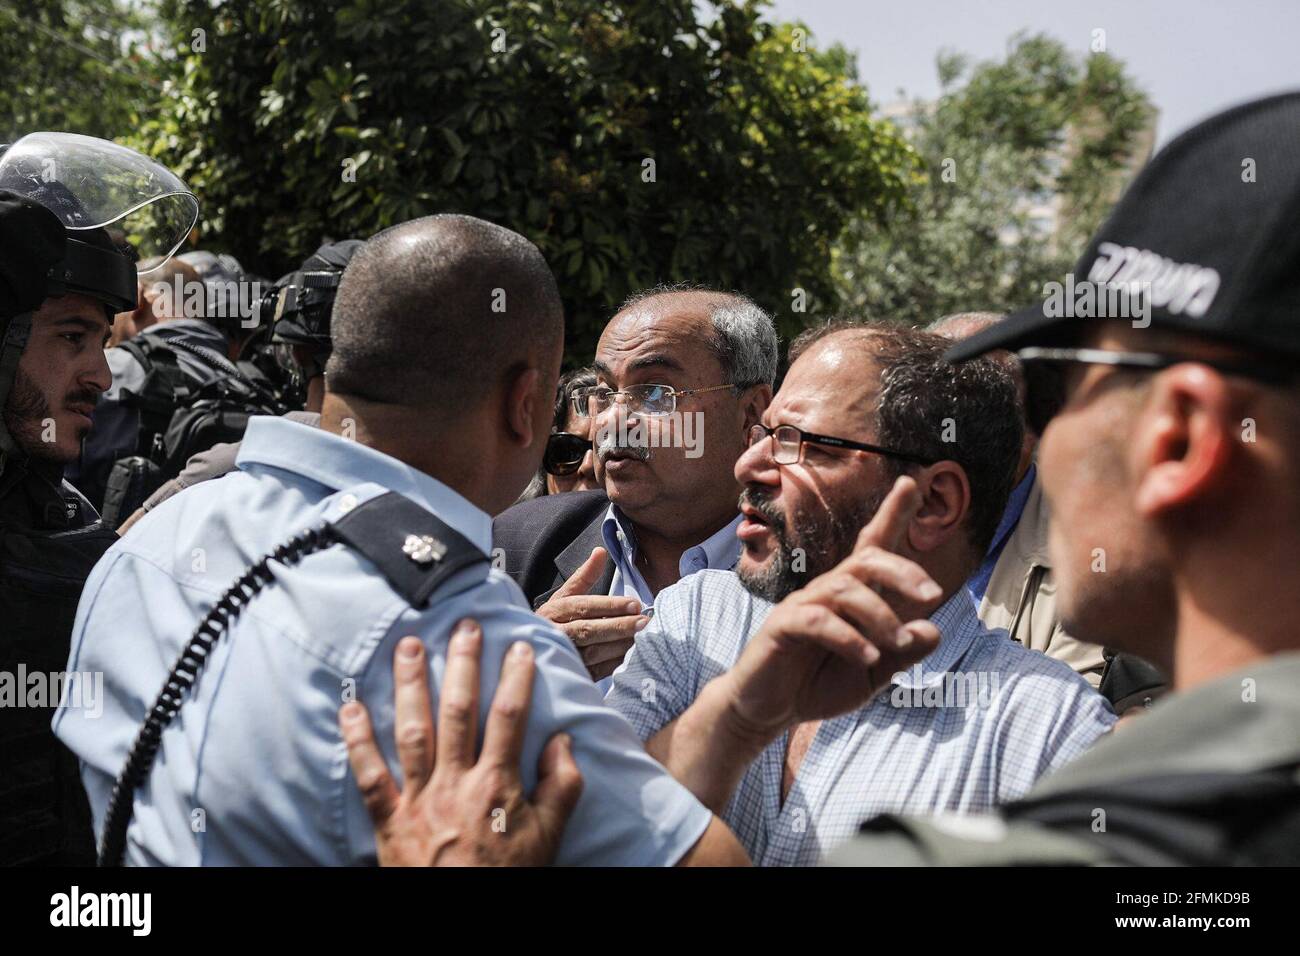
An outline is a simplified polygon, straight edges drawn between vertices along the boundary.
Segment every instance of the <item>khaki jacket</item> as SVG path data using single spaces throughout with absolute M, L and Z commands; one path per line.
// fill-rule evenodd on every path
M 1049 514 L 1040 483 L 1036 480 L 1031 489 L 1019 522 L 1008 539 L 991 576 L 985 596 L 978 610 L 978 617 L 987 628 L 1004 628 L 1012 638 L 1028 648 L 1040 651 L 1069 665 L 1094 687 L 1099 686 L 1104 665 L 1103 651 L 1100 646 L 1079 641 L 1069 636 L 1062 628 L 1056 612 L 1055 585 L 1047 552 Z

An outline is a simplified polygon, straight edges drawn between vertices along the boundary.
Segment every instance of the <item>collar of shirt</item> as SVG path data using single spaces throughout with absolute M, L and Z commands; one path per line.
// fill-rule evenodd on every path
M 941 640 L 935 651 L 907 670 L 892 675 L 891 683 L 909 689 L 930 687 L 942 682 L 944 675 L 952 671 L 966 655 L 976 640 L 994 636 L 983 627 L 978 619 L 976 605 L 965 586 L 958 588 L 949 599 L 929 617 L 940 632 Z
M 309 478 L 330 489 L 343 490 L 370 483 L 400 493 L 435 514 L 486 554 L 491 553 L 491 517 L 449 487 L 424 473 L 384 453 L 321 429 L 279 417 L 257 416 L 250 420 L 235 463 L 241 470 L 254 471 L 260 466 L 280 469 Z
M 615 505 L 611 504 L 602 523 L 602 534 L 607 551 L 615 562 L 616 575 L 633 587 L 638 598 L 647 606 L 653 605 L 654 597 L 636 565 L 636 542 L 630 521 Z M 743 518 L 738 514 L 733 520 L 700 543 L 684 551 L 679 561 L 679 575 L 683 578 L 703 569 L 729 570 L 735 567 L 739 557 L 741 545 L 735 531 Z M 612 594 L 617 590 L 618 582 L 614 582 Z
M 1027 501 L 1036 479 L 1036 467 L 1032 462 L 1025 475 L 1012 491 L 988 550 L 980 566 L 967 582 L 967 588 L 977 603 L 982 600 L 995 566 L 1012 532 L 1020 521 Z

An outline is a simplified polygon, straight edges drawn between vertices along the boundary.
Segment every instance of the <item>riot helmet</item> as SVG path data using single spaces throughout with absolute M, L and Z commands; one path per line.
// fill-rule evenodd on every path
M 5 405 L 30 333 L 32 315 L 48 298 L 81 293 L 101 303 L 110 322 L 116 313 L 136 308 L 138 278 L 157 268 L 177 250 L 197 221 L 198 201 L 181 180 L 164 167 L 136 151 L 105 140 L 69 133 L 38 131 L 0 149 L 0 211 L 6 219 L 0 258 L 4 260 L 5 298 L 0 303 L 0 409 Z M 19 449 L 0 420 L 0 466 Z
M 330 318 L 334 301 L 343 272 L 354 253 L 363 244 L 362 240 L 351 239 L 338 242 L 326 242 L 293 272 L 281 277 L 270 294 L 259 303 L 260 319 L 271 327 L 271 337 L 279 363 L 307 379 L 320 375 L 331 351 Z M 294 345 L 308 346 L 312 355 L 307 367 L 298 369 L 290 354 Z

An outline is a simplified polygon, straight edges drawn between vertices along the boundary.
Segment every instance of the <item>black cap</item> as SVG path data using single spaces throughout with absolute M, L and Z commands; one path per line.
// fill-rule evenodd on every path
M 1300 358 L 1300 93 L 1288 93 L 1251 102 L 1214 116 L 1176 138 L 1150 161 L 1129 187 L 1107 221 L 1093 237 L 1074 271 L 1073 286 L 1078 290 L 1091 281 L 1096 300 L 1141 282 L 1152 327 L 1183 331 L 1258 350 Z M 1088 319 L 1061 315 L 1060 302 L 1045 294 L 1045 300 L 948 349 L 947 360 L 962 361 L 992 350 L 1049 344 L 1062 332 Z

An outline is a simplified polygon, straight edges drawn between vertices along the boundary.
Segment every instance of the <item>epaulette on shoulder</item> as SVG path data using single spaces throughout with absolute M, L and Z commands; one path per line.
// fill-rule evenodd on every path
M 478 563 L 489 563 L 489 558 L 466 538 L 433 514 L 397 492 L 388 492 L 359 505 L 332 525 L 337 537 L 372 561 L 392 587 L 414 607 L 423 607 L 438 586 L 456 572 Z

